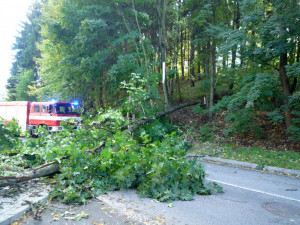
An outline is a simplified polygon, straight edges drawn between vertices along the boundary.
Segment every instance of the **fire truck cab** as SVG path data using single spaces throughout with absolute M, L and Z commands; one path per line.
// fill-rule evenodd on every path
M 71 123 L 74 129 L 79 129 L 81 120 L 80 110 L 80 106 L 78 102 L 58 102 L 54 101 L 48 102 L 38 102 L 18 101 L 13 102 L 0 102 L 0 116 L 6 122 L 12 121 L 13 118 L 17 120 L 21 128 L 23 135 L 27 129 L 32 134 L 36 133 L 36 129 L 41 126 L 43 126 L 51 132 L 54 132 L 62 130 L 61 121 L 69 120 L 73 121 Z
M 45 126 L 47 130 L 52 131 L 50 132 L 62 130 L 61 121 L 70 119 L 74 119 L 74 129 L 80 128 L 79 124 L 81 123 L 80 110 L 79 105 L 75 103 L 61 102 L 33 102 L 30 104 L 29 121 L 27 128 L 28 131 L 32 132 L 39 126 Z

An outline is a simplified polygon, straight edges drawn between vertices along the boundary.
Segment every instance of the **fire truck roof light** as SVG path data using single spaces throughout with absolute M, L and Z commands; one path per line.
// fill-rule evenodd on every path
M 56 103 L 58 101 L 55 99 L 51 99 L 51 103 Z
M 75 101 L 71 103 L 74 105 L 77 106 L 79 105 L 79 102 L 77 101 Z

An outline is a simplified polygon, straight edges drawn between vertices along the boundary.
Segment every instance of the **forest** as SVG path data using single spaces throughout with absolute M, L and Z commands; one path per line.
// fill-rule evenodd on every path
M 170 125 L 170 118 L 164 117 L 146 124 L 139 123 L 144 118 L 153 118 L 161 112 L 182 103 L 197 101 L 198 105 L 189 110 L 205 119 L 205 125 L 201 128 L 202 138 L 210 135 L 217 119 L 226 122 L 221 134 L 229 140 L 233 135 L 251 136 L 262 139 L 268 132 L 268 127 L 282 128 L 277 135 L 284 137 L 285 141 L 293 143 L 294 151 L 299 151 L 300 127 L 300 2 L 296 0 L 94 0 L 41 0 L 35 2 L 28 14 L 28 20 L 22 24 L 22 30 L 17 38 L 13 47 L 16 53 L 7 87 L 9 101 L 48 101 L 53 98 L 63 101 L 78 99 L 83 107 L 85 116 L 97 119 L 86 126 L 93 131 L 85 130 L 71 141 L 67 137 L 63 144 L 55 137 L 51 142 L 47 136 L 39 140 L 33 140 L 20 150 L 25 154 L 33 154 L 34 149 L 37 162 L 42 163 L 68 156 L 79 161 L 77 165 L 85 163 L 78 158 L 88 157 L 90 161 L 92 156 L 83 156 L 82 149 L 89 150 L 100 155 L 99 149 L 108 145 L 115 149 L 130 149 L 130 156 L 125 156 L 123 152 L 113 153 L 107 152 L 97 159 L 102 162 L 113 154 L 119 154 L 112 163 L 117 166 L 109 173 L 102 163 L 101 171 L 107 179 L 97 181 L 91 178 L 93 184 L 85 184 L 86 188 L 103 187 L 104 183 L 111 185 L 109 189 L 136 187 L 145 195 L 161 200 L 179 198 L 189 200 L 194 193 L 211 193 L 203 185 L 186 187 L 178 185 L 178 189 L 166 194 L 164 187 L 159 187 L 157 177 L 152 177 L 145 180 L 141 174 L 148 174 L 146 168 L 150 167 L 158 173 L 162 173 L 164 159 L 175 156 L 183 157 L 182 149 L 187 149 L 186 143 L 178 144 L 173 135 L 185 136 Z M 137 130 L 133 139 L 123 130 L 128 122 L 124 115 L 134 115 L 137 122 L 142 128 Z M 173 176 L 185 176 L 180 178 L 190 180 L 203 178 L 199 171 L 192 171 L 190 177 L 183 172 L 192 168 L 180 161 L 176 166 L 182 165 L 180 173 Z M 83 188 L 80 195 L 75 194 L 75 188 L 63 183 L 59 183 L 71 192 L 65 201 L 83 201 L 83 195 L 91 195 Z M 155 151 L 161 151 L 165 149 L 157 163 L 150 160 L 153 166 L 142 164 L 144 156 L 155 157 Z M 69 175 L 68 168 L 79 169 L 69 163 L 58 179 L 65 180 Z M 120 161 L 129 165 L 120 172 L 118 165 Z M 95 164 L 90 172 L 91 177 L 96 176 Z M 70 148 L 77 148 L 75 155 L 70 156 Z M 63 193 L 58 189 L 54 195 L 62 197 Z M 58 153 L 57 145 L 64 147 L 64 151 Z M 122 176 L 127 176 L 127 183 L 123 184 Z M 173 177 L 164 181 L 174 184 Z M 159 190 L 159 193 L 149 191 L 153 188 Z M 65 147 L 67 140 L 71 143 L 69 147 Z M 136 156 L 134 152 L 146 154 Z M 43 157 L 43 151 L 49 152 Z M 171 162 L 167 167 L 175 166 Z M 107 131 L 108 127 L 115 131 Z M 136 171 L 134 176 L 130 170 Z M 139 144 L 140 150 L 135 150 Z
M 227 112 L 226 120 L 231 121 L 231 126 L 225 131 L 229 134 L 236 132 L 255 132 L 258 137 L 261 133 L 260 124 L 255 124 L 255 118 L 265 112 L 271 124 L 285 124 L 290 139 L 298 141 L 300 137 L 299 111 L 300 107 L 299 78 L 300 36 L 299 1 L 295 0 L 246 0 L 240 1 L 216 0 L 212 1 L 204 0 L 127 0 L 109 1 L 52 0 L 36 2 L 28 14 L 28 21 L 23 23 L 23 28 L 14 45 L 16 53 L 7 88 L 9 92 L 8 100 L 47 100 L 54 98 L 62 100 L 79 99 L 87 110 L 124 104 L 129 92 L 133 93 L 133 87 L 137 93 L 131 99 L 131 104 L 143 109 L 167 106 L 186 101 L 180 90 L 197 86 L 196 98 L 206 105 L 205 111 L 211 121 L 217 112 Z

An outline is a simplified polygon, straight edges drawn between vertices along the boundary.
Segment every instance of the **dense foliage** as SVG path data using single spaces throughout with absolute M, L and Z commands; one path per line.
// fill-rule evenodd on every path
M 192 87 L 198 79 L 199 91 L 210 109 L 206 112 L 212 121 L 214 112 L 222 110 L 228 113 L 228 129 L 225 134 L 255 132 L 260 137 L 260 124 L 254 124 L 260 111 L 268 111 L 271 123 L 285 123 L 294 141 L 299 139 L 295 134 L 300 128 L 298 123 L 299 105 L 297 99 L 299 94 L 300 20 L 300 7 L 297 0 L 276 0 L 272 1 L 254 0 L 233 1 L 217 0 L 120 0 L 116 1 L 50 0 L 48 1 L 37 1 L 29 15 L 29 22 L 24 24 L 24 28 L 14 47 L 17 51 L 8 86 L 10 100 L 30 100 L 34 99 L 45 100 L 55 97 L 61 100 L 79 98 L 87 109 L 119 105 L 128 93 L 122 86 L 122 82 L 129 82 L 132 73 L 138 74 L 143 81 L 146 92 L 157 92 L 157 88 L 162 89 L 163 101 L 149 94 L 148 101 L 161 106 L 163 102 L 167 105 L 183 100 L 181 93 L 182 80 L 188 79 Z M 163 62 L 166 62 L 166 75 L 164 78 L 164 69 Z M 222 102 L 213 107 L 222 98 Z
M 0 116 L 0 153 L 5 152 L 10 152 L 10 149 L 15 146 L 19 142 L 18 137 L 20 135 L 21 131 L 20 127 L 18 125 L 17 121 L 14 120 L 9 122 L 5 124 L 3 119 Z
M 134 138 L 128 132 L 115 129 L 127 123 L 121 112 L 109 109 L 106 113 L 102 112 L 95 120 L 87 120 L 83 129 L 73 131 L 66 123 L 62 132 L 30 139 L 25 143 L 20 143 L 13 149 L 20 150 L 18 158 L 22 157 L 22 166 L 29 167 L 52 161 L 60 162 L 60 173 L 56 175 L 49 181 L 55 185 L 51 195 L 61 201 L 72 203 L 84 203 L 88 198 L 113 190 L 136 188 L 140 196 L 153 198 L 159 201 L 167 201 L 179 199 L 184 200 L 191 200 L 195 194 L 209 194 L 213 191 L 222 191 L 218 185 L 211 183 L 206 183 L 204 170 L 201 164 L 194 160 L 186 160 L 186 154 L 187 146 L 176 132 L 165 131 L 164 136 L 160 141 L 153 141 L 161 135 L 154 131 L 160 127 L 162 131 L 165 122 L 156 121 L 154 126 L 144 128 L 142 133 Z M 93 150 L 98 146 L 105 142 L 105 146 L 99 149 Z

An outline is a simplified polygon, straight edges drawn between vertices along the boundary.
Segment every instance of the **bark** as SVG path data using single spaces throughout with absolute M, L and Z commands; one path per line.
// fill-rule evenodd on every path
M 143 42 L 143 40 L 141 39 L 143 39 L 141 30 L 138 19 L 137 14 L 137 12 L 135 8 L 134 0 L 132 0 L 132 4 L 135 14 L 135 18 L 139 33 L 139 37 L 143 52 L 144 56 L 146 71 L 147 78 L 149 78 L 148 63 L 148 61 L 145 48 Z
M 286 72 L 285 67 L 287 64 L 287 53 L 284 53 L 280 55 L 280 65 L 279 72 L 282 89 L 284 97 L 284 104 L 287 109 L 285 112 L 285 119 L 286 127 L 288 128 L 292 123 L 292 118 L 291 111 L 288 105 L 288 97 L 290 94 L 290 90 L 289 81 Z
M 183 50 L 183 33 L 181 28 L 180 31 L 180 54 L 181 72 L 181 76 L 184 77 L 184 67 Z M 180 103 L 182 100 L 181 92 L 180 83 L 180 77 L 178 72 L 177 74 L 176 81 L 178 90 L 179 98 Z
M 214 40 L 214 38 L 212 38 L 212 40 L 210 52 L 210 89 L 209 108 L 209 120 L 212 121 L 213 119 L 213 112 L 211 111 L 214 104 L 214 86 L 215 80 L 216 64 L 215 66 L 216 60 L 216 48 Z M 214 2 L 212 9 L 213 17 L 213 23 L 215 26 L 216 18 L 216 7 Z
M 240 14 L 239 5 L 238 1 L 235 1 L 234 16 L 233 20 L 233 24 L 232 28 L 233 30 L 237 29 L 237 31 L 240 27 Z M 234 69 L 235 69 L 236 65 L 237 46 L 234 46 L 232 50 L 232 61 L 231 68 Z M 229 89 L 232 90 L 234 86 L 233 80 L 232 78 L 232 83 L 231 81 Z
M 163 90 L 164 94 L 165 104 L 168 108 L 171 105 L 168 87 L 168 82 L 166 74 L 166 20 L 166 12 L 167 4 L 168 0 L 157 0 L 157 1 L 156 5 L 158 14 L 159 22 L 159 38 L 161 54 L 162 72 L 163 79 L 162 80 Z
M 23 175 L 13 176 L 0 176 L 0 187 L 3 187 L 17 184 L 23 182 L 33 179 L 50 175 L 51 174 L 58 172 L 60 168 L 60 165 L 56 162 L 51 162 L 38 167 L 27 173 Z
M 205 62 L 206 60 L 205 69 L 205 75 L 206 73 L 208 77 L 210 73 L 210 69 L 209 67 L 211 63 L 210 61 L 210 57 L 206 57 L 206 58 Z M 210 54 L 210 47 L 211 49 L 210 41 L 208 41 L 206 45 L 206 55 L 209 56 Z M 205 104 L 206 102 L 206 107 L 208 110 L 209 106 L 208 102 L 209 98 L 209 93 L 207 90 L 206 95 L 206 99 Z
M 195 53 L 195 44 L 193 42 L 194 35 L 191 34 L 190 43 L 191 43 L 190 58 L 190 62 L 189 66 L 190 70 L 190 83 L 191 87 L 195 87 L 194 78 L 195 80 L 195 70 L 194 65 L 193 61 L 194 63 Z M 192 30 L 191 32 L 193 32 Z
M 210 54 L 210 62 L 211 60 L 210 69 L 210 90 L 209 107 L 209 120 L 212 121 L 213 119 L 213 112 L 211 110 L 213 106 L 214 100 L 214 82 L 215 70 L 214 66 L 215 60 L 215 55 L 214 46 L 212 43 Z
M 188 78 L 190 79 L 190 83 L 192 79 L 191 78 L 191 67 L 190 69 L 191 63 L 191 58 L 189 48 L 190 50 L 190 38 L 191 40 L 189 33 L 187 36 L 187 30 L 185 34 L 187 38 L 186 41 L 187 39 L 187 57 L 188 61 L 187 59 L 188 63 Z
M 222 60 L 222 69 L 225 69 L 227 67 L 226 62 L 227 55 L 225 54 L 224 53 Z
M 290 92 L 291 96 L 295 91 L 297 86 L 298 80 L 298 78 L 296 77 L 294 77 L 293 82 L 291 86 Z M 298 37 L 297 49 L 296 58 L 296 62 L 298 62 L 299 64 L 300 52 L 300 37 Z
M 106 142 L 102 142 L 101 144 L 93 149 L 89 149 L 85 150 L 85 152 L 96 153 L 97 152 L 101 152 L 101 150 L 106 144 Z
M 182 78 L 183 78 L 185 74 L 184 73 L 184 54 L 185 56 L 184 47 L 184 38 L 183 31 L 181 28 L 181 74 Z
M 180 38 L 178 34 L 177 36 L 177 40 L 178 40 L 177 46 L 178 45 L 179 41 L 181 41 L 180 46 L 180 52 L 181 62 L 181 66 L 182 76 L 184 76 L 184 72 L 183 59 L 183 42 L 182 37 L 183 39 L 182 32 L 182 28 L 180 31 Z M 176 79 L 177 89 L 179 97 L 179 101 L 181 102 L 182 100 L 180 84 L 180 78 L 179 73 L 177 70 Z M 176 64 L 176 69 L 179 69 L 177 68 L 178 60 L 178 47 L 177 47 L 177 51 Z M 178 32 L 179 34 L 179 26 L 177 26 Z
M 177 90 L 178 88 L 179 101 L 182 102 L 182 97 L 180 83 L 180 79 L 179 74 L 178 72 L 176 76 Z
M 173 101 L 174 89 L 174 85 L 177 84 L 177 86 L 179 93 L 179 98 L 181 94 L 180 92 L 180 88 L 178 84 L 179 78 L 178 70 L 177 66 L 178 60 L 178 52 L 179 34 L 179 27 L 178 23 L 175 27 L 175 40 L 174 49 L 173 58 L 172 67 L 173 71 L 176 71 L 176 75 L 171 79 L 170 86 L 170 99 L 171 103 Z M 177 13 L 176 17 L 177 23 L 179 20 L 179 16 Z M 176 9 L 177 11 L 179 10 L 177 9 Z
M 232 54 L 232 61 L 231 68 L 233 68 L 234 70 L 236 63 L 236 47 L 237 46 L 233 47 Z

